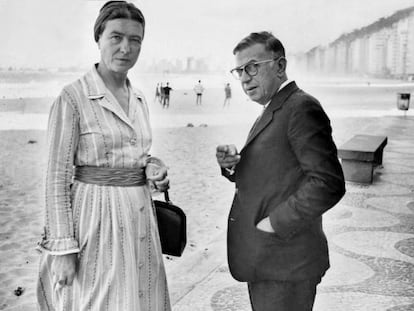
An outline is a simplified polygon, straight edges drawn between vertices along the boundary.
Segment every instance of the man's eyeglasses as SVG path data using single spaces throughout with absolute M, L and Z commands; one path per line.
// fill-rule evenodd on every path
M 259 65 L 270 62 L 275 61 L 283 57 L 276 57 L 271 59 L 253 62 L 244 65 L 233 69 L 229 72 L 234 76 L 235 79 L 240 80 L 244 70 L 250 77 L 257 75 L 258 71 Z

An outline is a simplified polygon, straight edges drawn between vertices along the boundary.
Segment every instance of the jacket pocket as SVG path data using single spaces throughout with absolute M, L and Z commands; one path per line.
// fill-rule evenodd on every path
M 255 235 L 256 235 L 258 239 L 264 239 L 268 241 L 273 241 L 278 244 L 284 244 L 288 243 L 288 241 L 284 239 L 283 239 L 274 232 L 268 232 L 260 229 L 255 226 L 254 229 Z

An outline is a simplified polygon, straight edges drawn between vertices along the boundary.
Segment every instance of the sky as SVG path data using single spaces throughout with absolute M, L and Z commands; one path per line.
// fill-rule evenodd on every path
M 317 45 L 326 45 L 342 34 L 367 25 L 383 17 L 387 17 L 397 11 L 414 5 L 414 0 L 219 0 L 130 0 L 142 10 L 146 18 L 146 31 L 140 60 L 148 63 L 162 59 L 185 59 L 190 56 L 198 57 L 224 63 L 233 58 L 232 50 L 239 40 L 254 31 L 269 30 L 283 42 L 288 53 L 296 53 L 306 51 Z M 99 61 L 99 52 L 93 38 L 93 25 L 97 16 L 99 9 L 106 1 L 95 0 L 0 0 L 0 67 L 50 67 L 89 66 L 94 62 Z

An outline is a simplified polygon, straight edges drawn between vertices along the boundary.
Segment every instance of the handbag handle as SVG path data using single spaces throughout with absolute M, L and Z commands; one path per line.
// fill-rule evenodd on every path
M 165 190 L 164 194 L 164 198 L 167 203 L 171 203 L 169 196 L 168 190 Z

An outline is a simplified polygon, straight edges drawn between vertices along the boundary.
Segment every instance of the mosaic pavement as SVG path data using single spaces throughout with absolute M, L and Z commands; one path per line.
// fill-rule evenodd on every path
M 398 122 L 393 122 L 385 133 L 376 133 L 388 136 L 389 142 L 384 153 L 384 166 L 376 171 L 373 185 L 362 185 L 347 183 L 347 194 L 337 206 L 325 214 L 324 225 L 330 247 L 331 267 L 319 286 L 314 309 L 316 311 L 341 310 L 354 311 L 405 311 L 414 310 L 414 135 L 414 131 L 402 130 Z M 247 294 L 246 284 L 236 282 L 231 277 L 224 262 L 208 274 L 205 279 L 174 305 L 174 311 L 220 310 L 237 311 L 251 310 Z M 408 119 L 408 128 L 414 129 L 414 120 Z

